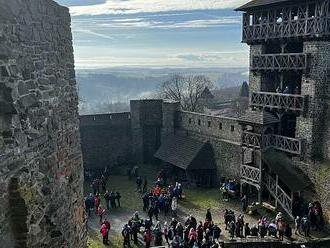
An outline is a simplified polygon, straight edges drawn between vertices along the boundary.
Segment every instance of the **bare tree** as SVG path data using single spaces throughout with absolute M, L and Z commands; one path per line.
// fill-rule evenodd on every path
M 186 76 L 175 74 L 168 80 L 162 83 L 161 88 L 161 95 L 163 98 L 178 101 L 181 103 L 181 108 L 187 111 L 198 112 L 202 110 L 202 101 L 203 93 L 206 88 L 211 89 L 213 88 L 213 84 L 211 80 L 207 77 L 202 75 L 192 75 Z

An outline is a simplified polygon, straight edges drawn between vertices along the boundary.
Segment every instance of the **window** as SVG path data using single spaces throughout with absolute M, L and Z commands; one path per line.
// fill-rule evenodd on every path
M 211 125 L 211 121 L 208 121 L 208 126 L 210 129 Z
M 219 130 L 222 130 L 222 123 L 219 123 Z
M 193 123 L 192 122 L 192 119 L 190 117 L 189 119 L 189 124 Z
M 198 123 L 199 127 L 201 124 L 201 120 L 199 118 Z
M 231 131 L 232 133 L 235 129 L 235 128 L 232 124 L 231 126 Z
M 249 15 L 249 25 L 251 26 L 255 23 L 253 22 L 254 16 L 253 15 Z

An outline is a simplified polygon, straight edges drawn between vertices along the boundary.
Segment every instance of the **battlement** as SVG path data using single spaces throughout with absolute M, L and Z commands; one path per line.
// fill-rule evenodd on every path
M 109 125 L 125 125 L 130 124 L 131 117 L 131 113 L 129 112 L 123 112 L 121 113 L 116 113 L 102 114 L 86 115 L 82 115 L 79 117 L 80 121 L 80 127 L 90 126 Z
M 227 117 L 223 116 L 214 116 L 198 113 L 183 111 L 178 112 L 179 118 L 179 128 L 181 129 L 201 135 L 205 135 L 214 138 L 227 140 L 233 142 L 240 142 L 241 136 L 240 131 L 241 129 L 238 123 L 236 118 Z

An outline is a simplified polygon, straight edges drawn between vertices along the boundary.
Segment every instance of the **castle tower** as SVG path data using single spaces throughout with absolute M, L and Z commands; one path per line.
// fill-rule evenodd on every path
M 139 163 L 151 163 L 155 161 L 154 154 L 160 146 L 161 140 L 161 135 L 163 120 L 163 113 L 162 109 L 163 105 L 163 100 L 155 99 L 148 99 L 144 100 L 130 100 L 131 116 L 131 120 L 133 151 L 133 159 Z
M 316 158 L 330 158 L 326 147 L 327 133 L 327 100 L 329 96 L 328 70 L 330 59 L 330 43 L 329 0 L 307 1 L 284 0 L 278 1 L 270 1 L 254 0 L 236 9 L 243 12 L 243 41 L 250 46 L 250 75 L 249 82 L 251 111 L 240 119 L 242 126 L 242 153 L 241 182 L 256 186 L 259 191 L 260 200 L 263 187 L 268 191 L 270 196 L 274 199 L 275 205 L 279 204 L 291 216 L 295 215 L 295 204 L 306 184 L 299 171 L 294 165 L 294 161 L 309 161 Z

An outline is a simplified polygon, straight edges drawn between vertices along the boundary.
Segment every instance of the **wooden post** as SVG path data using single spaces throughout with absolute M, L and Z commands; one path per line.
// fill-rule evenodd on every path
M 259 188 L 258 193 L 258 201 L 261 205 L 262 199 L 262 157 L 261 157 L 262 155 L 260 149 L 259 151 L 259 160 L 258 158 L 259 162 L 258 160 L 259 164 L 260 176 Z
M 278 195 L 278 176 L 276 173 L 276 189 L 275 196 L 276 194 L 275 201 L 275 206 L 277 210 L 278 205 L 278 201 L 277 197 Z

